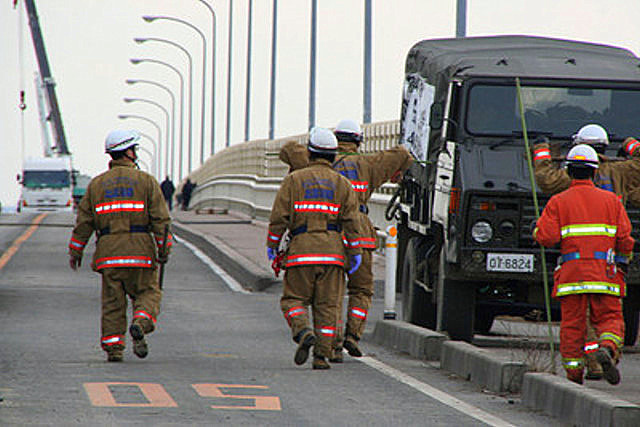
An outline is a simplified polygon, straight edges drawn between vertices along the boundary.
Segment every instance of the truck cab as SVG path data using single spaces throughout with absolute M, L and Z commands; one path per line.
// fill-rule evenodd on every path
M 70 156 L 57 157 L 29 158 L 24 160 L 22 174 L 18 176 L 18 180 L 22 186 L 21 194 L 18 204 L 18 210 L 22 212 L 56 212 L 73 210 L 72 189 L 72 172 Z
M 488 333 L 495 316 L 504 314 L 521 316 L 536 310 L 545 310 L 541 250 L 531 237 L 531 226 L 536 217 L 516 83 L 519 78 L 528 139 L 532 144 L 544 136 L 550 143 L 559 168 L 573 136 L 585 124 L 598 123 L 608 131 L 610 142 L 606 155 L 615 159 L 625 137 L 640 135 L 640 59 L 625 49 L 588 43 L 528 36 L 501 36 L 420 41 L 410 50 L 406 62 L 401 119 L 401 140 L 418 160 L 406 173 L 400 187 L 400 202 L 396 212 L 399 234 L 398 282 L 402 287 L 404 320 L 433 329 L 447 332 L 452 339 L 472 340 L 473 333 Z M 637 254 L 627 276 L 628 296 L 625 300 L 626 344 L 637 337 L 640 302 L 640 271 Z M 560 248 L 544 251 L 550 285 Z M 628 204 L 627 209 L 634 229 L 633 237 L 639 239 L 640 209 Z M 542 209 L 549 196 L 534 188 Z M 552 305 L 552 318 L 559 319 L 559 305 Z

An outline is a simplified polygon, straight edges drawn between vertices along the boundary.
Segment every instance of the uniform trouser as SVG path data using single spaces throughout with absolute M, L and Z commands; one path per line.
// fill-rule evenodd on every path
M 583 357 L 585 350 L 585 340 L 587 307 L 590 308 L 591 322 L 597 333 L 599 346 L 610 348 L 613 352 L 615 360 L 619 355 L 619 348 L 623 345 L 624 335 L 624 322 L 622 313 L 621 298 L 604 294 L 577 294 L 560 297 L 561 304 L 560 349 L 563 360 L 563 364 L 568 374 L 582 373 L 583 369 Z M 595 351 L 596 348 L 590 347 L 587 351 Z
M 290 268 L 285 271 L 283 294 L 281 298 L 281 308 L 285 318 L 288 322 L 294 338 L 302 331 L 310 327 L 309 315 L 307 307 L 311 305 L 312 309 L 314 328 L 317 341 L 314 347 L 314 354 L 319 356 L 332 357 L 332 344 L 336 336 L 336 328 L 338 317 L 338 306 L 344 287 L 344 270 L 342 266 L 326 265 L 310 265 Z
M 159 313 L 162 293 L 159 287 L 156 269 L 146 268 L 108 268 L 101 271 L 102 277 L 102 316 L 101 320 L 102 338 L 102 347 L 105 351 L 122 350 L 125 344 L 124 338 L 127 328 L 127 319 L 126 315 L 127 303 L 127 296 L 131 299 L 133 311 L 132 323 L 136 323 L 140 325 L 145 333 L 151 333 L 155 328 L 155 322 Z
M 373 251 L 365 250 L 362 253 L 362 262 L 359 268 L 353 274 L 348 276 L 347 286 L 348 300 L 348 304 L 346 316 L 346 334 L 351 335 L 358 341 L 364 332 L 366 321 L 371 304 L 374 288 L 372 267 Z M 339 310 L 338 333 L 335 347 L 342 347 L 343 336 L 342 323 L 343 308 L 342 307 L 343 300 L 341 297 Z
M 586 345 L 589 346 L 594 344 L 598 342 L 598 336 L 596 331 L 591 321 L 591 309 L 589 305 L 587 306 L 586 323 Z M 595 369 L 601 370 L 593 352 L 585 353 L 585 364 L 589 372 Z

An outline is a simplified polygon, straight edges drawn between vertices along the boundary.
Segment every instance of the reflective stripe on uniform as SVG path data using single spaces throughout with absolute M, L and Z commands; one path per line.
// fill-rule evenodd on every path
M 640 143 L 636 140 L 635 139 L 631 139 L 626 143 L 624 147 L 627 152 L 627 153 L 632 154 L 640 147 Z
M 367 191 L 369 187 L 369 183 L 366 181 L 351 181 L 352 189 L 357 192 L 365 192 Z
M 353 317 L 360 319 L 366 319 L 367 315 L 367 310 L 357 307 L 353 307 L 350 311 L 350 315 Z
M 534 151 L 534 161 L 536 161 L 546 159 L 551 159 L 550 150 L 547 148 L 540 148 Z
M 600 335 L 600 342 L 607 340 L 612 341 L 618 348 L 622 347 L 623 343 L 623 338 L 620 337 L 615 334 L 609 332 L 605 332 Z
M 291 255 L 287 257 L 286 267 L 290 267 L 302 265 L 315 264 L 323 264 L 344 266 L 344 256 L 339 255 L 335 254 L 305 254 L 303 255 Z
M 95 211 L 98 215 L 110 213 L 115 212 L 140 212 L 144 211 L 145 207 L 145 203 L 142 201 L 116 201 L 114 202 L 109 202 L 97 204 L 95 207 Z
M 306 310 L 304 307 L 300 306 L 296 306 L 288 310 L 287 311 L 284 315 L 287 320 L 288 320 L 299 315 L 306 314 Z
M 163 237 L 161 237 L 155 236 L 156 243 L 158 247 L 158 248 L 162 248 L 163 244 L 164 246 L 164 241 Z M 169 234 L 168 232 L 167 239 L 167 247 L 172 247 L 173 245 L 173 237 L 170 232 Z
M 340 210 L 340 204 L 325 202 L 316 201 L 314 202 L 309 202 L 295 201 L 294 204 L 294 210 L 297 212 L 317 212 L 326 213 L 334 215 L 338 214 Z
M 123 256 L 121 257 L 106 257 L 100 258 L 95 261 L 97 270 L 105 268 L 120 267 L 135 267 L 152 268 L 152 258 L 145 256 Z
M 124 345 L 124 335 L 112 335 L 108 336 L 102 337 L 101 342 L 102 347 L 106 347 L 116 345 Z
M 563 358 L 562 360 L 564 368 L 568 370 L 584 369 L 583 368 L 583 363 L 582 358 Z
M 572 225 L 568 225 L 561 227 L 561 237 L 563 238 L 579 236 L 600 236 L 615 237 L 617 229 L 617 225 L 601 224 L 574 224 Z
M 366 238 L 361 238 L 347 241 L 348 247 L 355 248 L 370 248 L 375 249 L 376 247 L 376 239 L 374 238 L 368 238 L 364 237 Z
M 572 294 L 591 293 L 601 293 L 616 296 L 620 296 L 620 285 L 615 283 L 603 282 L 588 282 L 584 282 L 562 283 L 557 285 L 557 292 L 556 296 L 559 297 Z
M 69 248 L 74 250 L 81 251 L 83 250 L 86 244 L 86 242 L 81 242 L 72 237 L 69 244 Z
M 336 334 L 336 329 L 335 327 L 325 326 L 318 329 L 319 333 L 323 336 L 330 337 L 334 337 Z
M 594 352 L 598 350 L 599 346 L 598 342 L 593 341 L 595 342 L 590 342 L 585 344 L 584 349 L 585 353 L 589 354 Z
M 282 236 L 281 234 L 277 234 L 270 231 L 268 231 L 268 237 L 267 235 L 268 241 L 270 241 L 278 244 Z
M 133 319 L 140 318 L 144 318 L 153 321 L 155 324 L 156 320 L 156 319 L 147 312 L 143 310 L 136 310 L 133 315 Z

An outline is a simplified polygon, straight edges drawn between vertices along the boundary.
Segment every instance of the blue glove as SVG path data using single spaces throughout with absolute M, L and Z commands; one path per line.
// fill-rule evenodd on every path
M 350 269 L 348 270 L 348 274 L 350 275 L 357 271 L 361 264 L 362 260 L 362 254 L 358 254 L 353 256 L 350 258 Z
M 274 260 L 274 259 L 276 256 L 276 250 L 270 247 L 268 247 L 267 250 L 267 256 L 270 261 Z

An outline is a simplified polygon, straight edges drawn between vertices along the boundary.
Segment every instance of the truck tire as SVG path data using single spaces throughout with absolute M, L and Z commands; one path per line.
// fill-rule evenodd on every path
M 440 329 L 446 332 L 452 340 L 460 340 L 471 342 L 473 338 L 475 314 L 475 286 L 471 283 L 451 279 L 447 276 L 447 272 L 444 248 L 441 250 L 438 274 L 437 296 L 439 323 Z
M 432 301 L 432 293 L 428 293 L 423 287 L 418 284 L 418 279 L 422 273 L 419 268 L 420 264 L 425 262 L 424 258 L 426 253 L 425 245 L 421 244 L 422 238 L 418 237 L 413 237 L 408 242 L 403 260 L 401 281 L 402 293 L 402 304 L 403 320 L 419 326 L 431 329 L 435 329 L 436 312 L 435 305 Z

